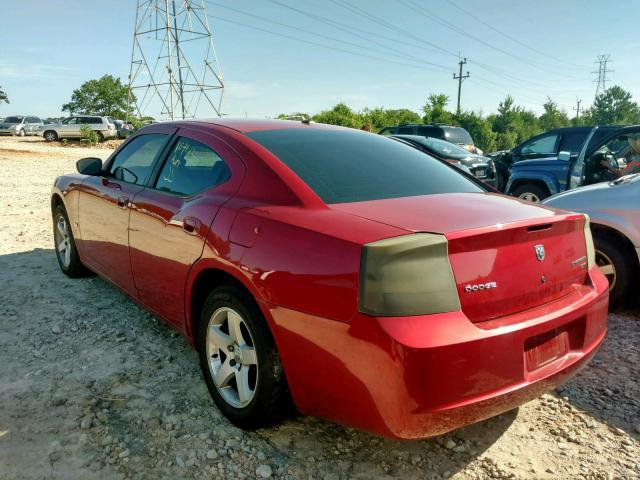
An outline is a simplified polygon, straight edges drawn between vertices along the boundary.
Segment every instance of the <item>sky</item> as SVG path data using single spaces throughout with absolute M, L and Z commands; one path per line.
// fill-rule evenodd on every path
M 506 94 L 512 95 L 518 104 L 540 113 L 548 95 L 573 116 L 577 98 L 582 100 L 582 108 L 593 103 L 596 55 L 610 54 L 608 86 L 616 84 L 630 91 L 640 101 L 640 39 L 637 26 L 640 0 L 538 0 L 534 1 L 501 0 L 205 0 L 218 60 L 225 84 L 222 113 L 238 117 L 261 118 L 296 112 L 316 113 L 341 101 L 358 111 L 365 107 L 408 108 L 419 112 L 430 93 L 444 93 L 450 97 L 450 110 L 455 110 L 458 83 L 452 77 L 458 70 L 459 56 L 469 59 L 463 70 L 471 75 L 462 84 L 462 109 L 492 114 Z M 61 116 L 61 107 L 84 81 L 110 73 L 126 82 L 130 67 L 136 0 L 0 0 L 0 84 L 9 96 L 10 105 L 0 104 L 0 116 L 15 114 L 47 116 Z M 202 109 L 197 116 L 211 117 L 214 110 Z M 160 112 L 148 111 L 149 115 L 161 118 Z

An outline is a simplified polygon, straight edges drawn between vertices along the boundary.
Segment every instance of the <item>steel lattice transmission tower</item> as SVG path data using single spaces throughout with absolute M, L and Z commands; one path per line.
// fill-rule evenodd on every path
M 608 80 L 607 73 L 614 71 L 607 68 L 607 64 L 611 61 L 611 55 L 607 54 L 602 55 L 598 55 L 595 63 L 599 64 L 598 65 L 598 70 L 591 73 L 597 74 L 597 79 L 593 81 L 597 84 L 595 98 L 597 98 L 599 94 L 606 90 L 606 83 Z
M 136 111 L 138 116 L 150 115 L 155 116 L 159 114 L 160 118 L 177 119 L 195 118 L 198 113 L 202 116 L 221 115 L 221 105 L 224 85 L 205 8 L 205 0 L 137 0 L 137 7 L 129 79 L 129 93 L 136 96 Z

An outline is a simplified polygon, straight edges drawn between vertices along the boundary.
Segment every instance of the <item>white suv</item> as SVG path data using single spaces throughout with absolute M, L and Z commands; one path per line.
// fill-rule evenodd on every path
M 108 117 L 94 116 L 73 116 L 65 119 L 58 124 L 45 126 L 43 133 L 44 139 L 49 142 L 65 138 L 81 138 L 81 127 L 86 124 L 96 131 L 100 140 L 117 137 L 117 133 L 115 125 L 109 121 Z

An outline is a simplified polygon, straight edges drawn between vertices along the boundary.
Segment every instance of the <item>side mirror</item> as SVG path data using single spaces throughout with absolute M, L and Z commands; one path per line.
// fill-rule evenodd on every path
M 93 157 L 87 157 L 89 158 L 84 158 L 76 162 L 76 167 L 79 173 L 85 175 L 96 176 L 101 174 L 102 168 L 102 163 L 101 159 Z
M 560 151 L 558 154 L 558 160 L 567 161 L 569 161 L 571 158 L 571 152 L 565 151 Z

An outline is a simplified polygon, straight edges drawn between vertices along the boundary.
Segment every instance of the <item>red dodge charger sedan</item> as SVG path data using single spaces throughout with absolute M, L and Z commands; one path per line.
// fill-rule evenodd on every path
M 567 380 L 592 358 L 605 335 L 608 300 L 607 279 L 596 269 L 588 218 L 492 193 L 471 177 L 404 144 L 368 132 L 302 122 L 217 120 L 150 124 L 128 139 L 105 163 L 93 158 L 78 161 L 78 173 L 57 178 L 51 197 L 56 254 L 62 271 L 72 277 L 95 271 L 187 337 L 199 353 L 204 377 L 215 404 L 236 426 L 253 428 L 272 423 L 294 406 L 300 411 L 393 438 L 418 438 L 436 435 L 507 411 Z

